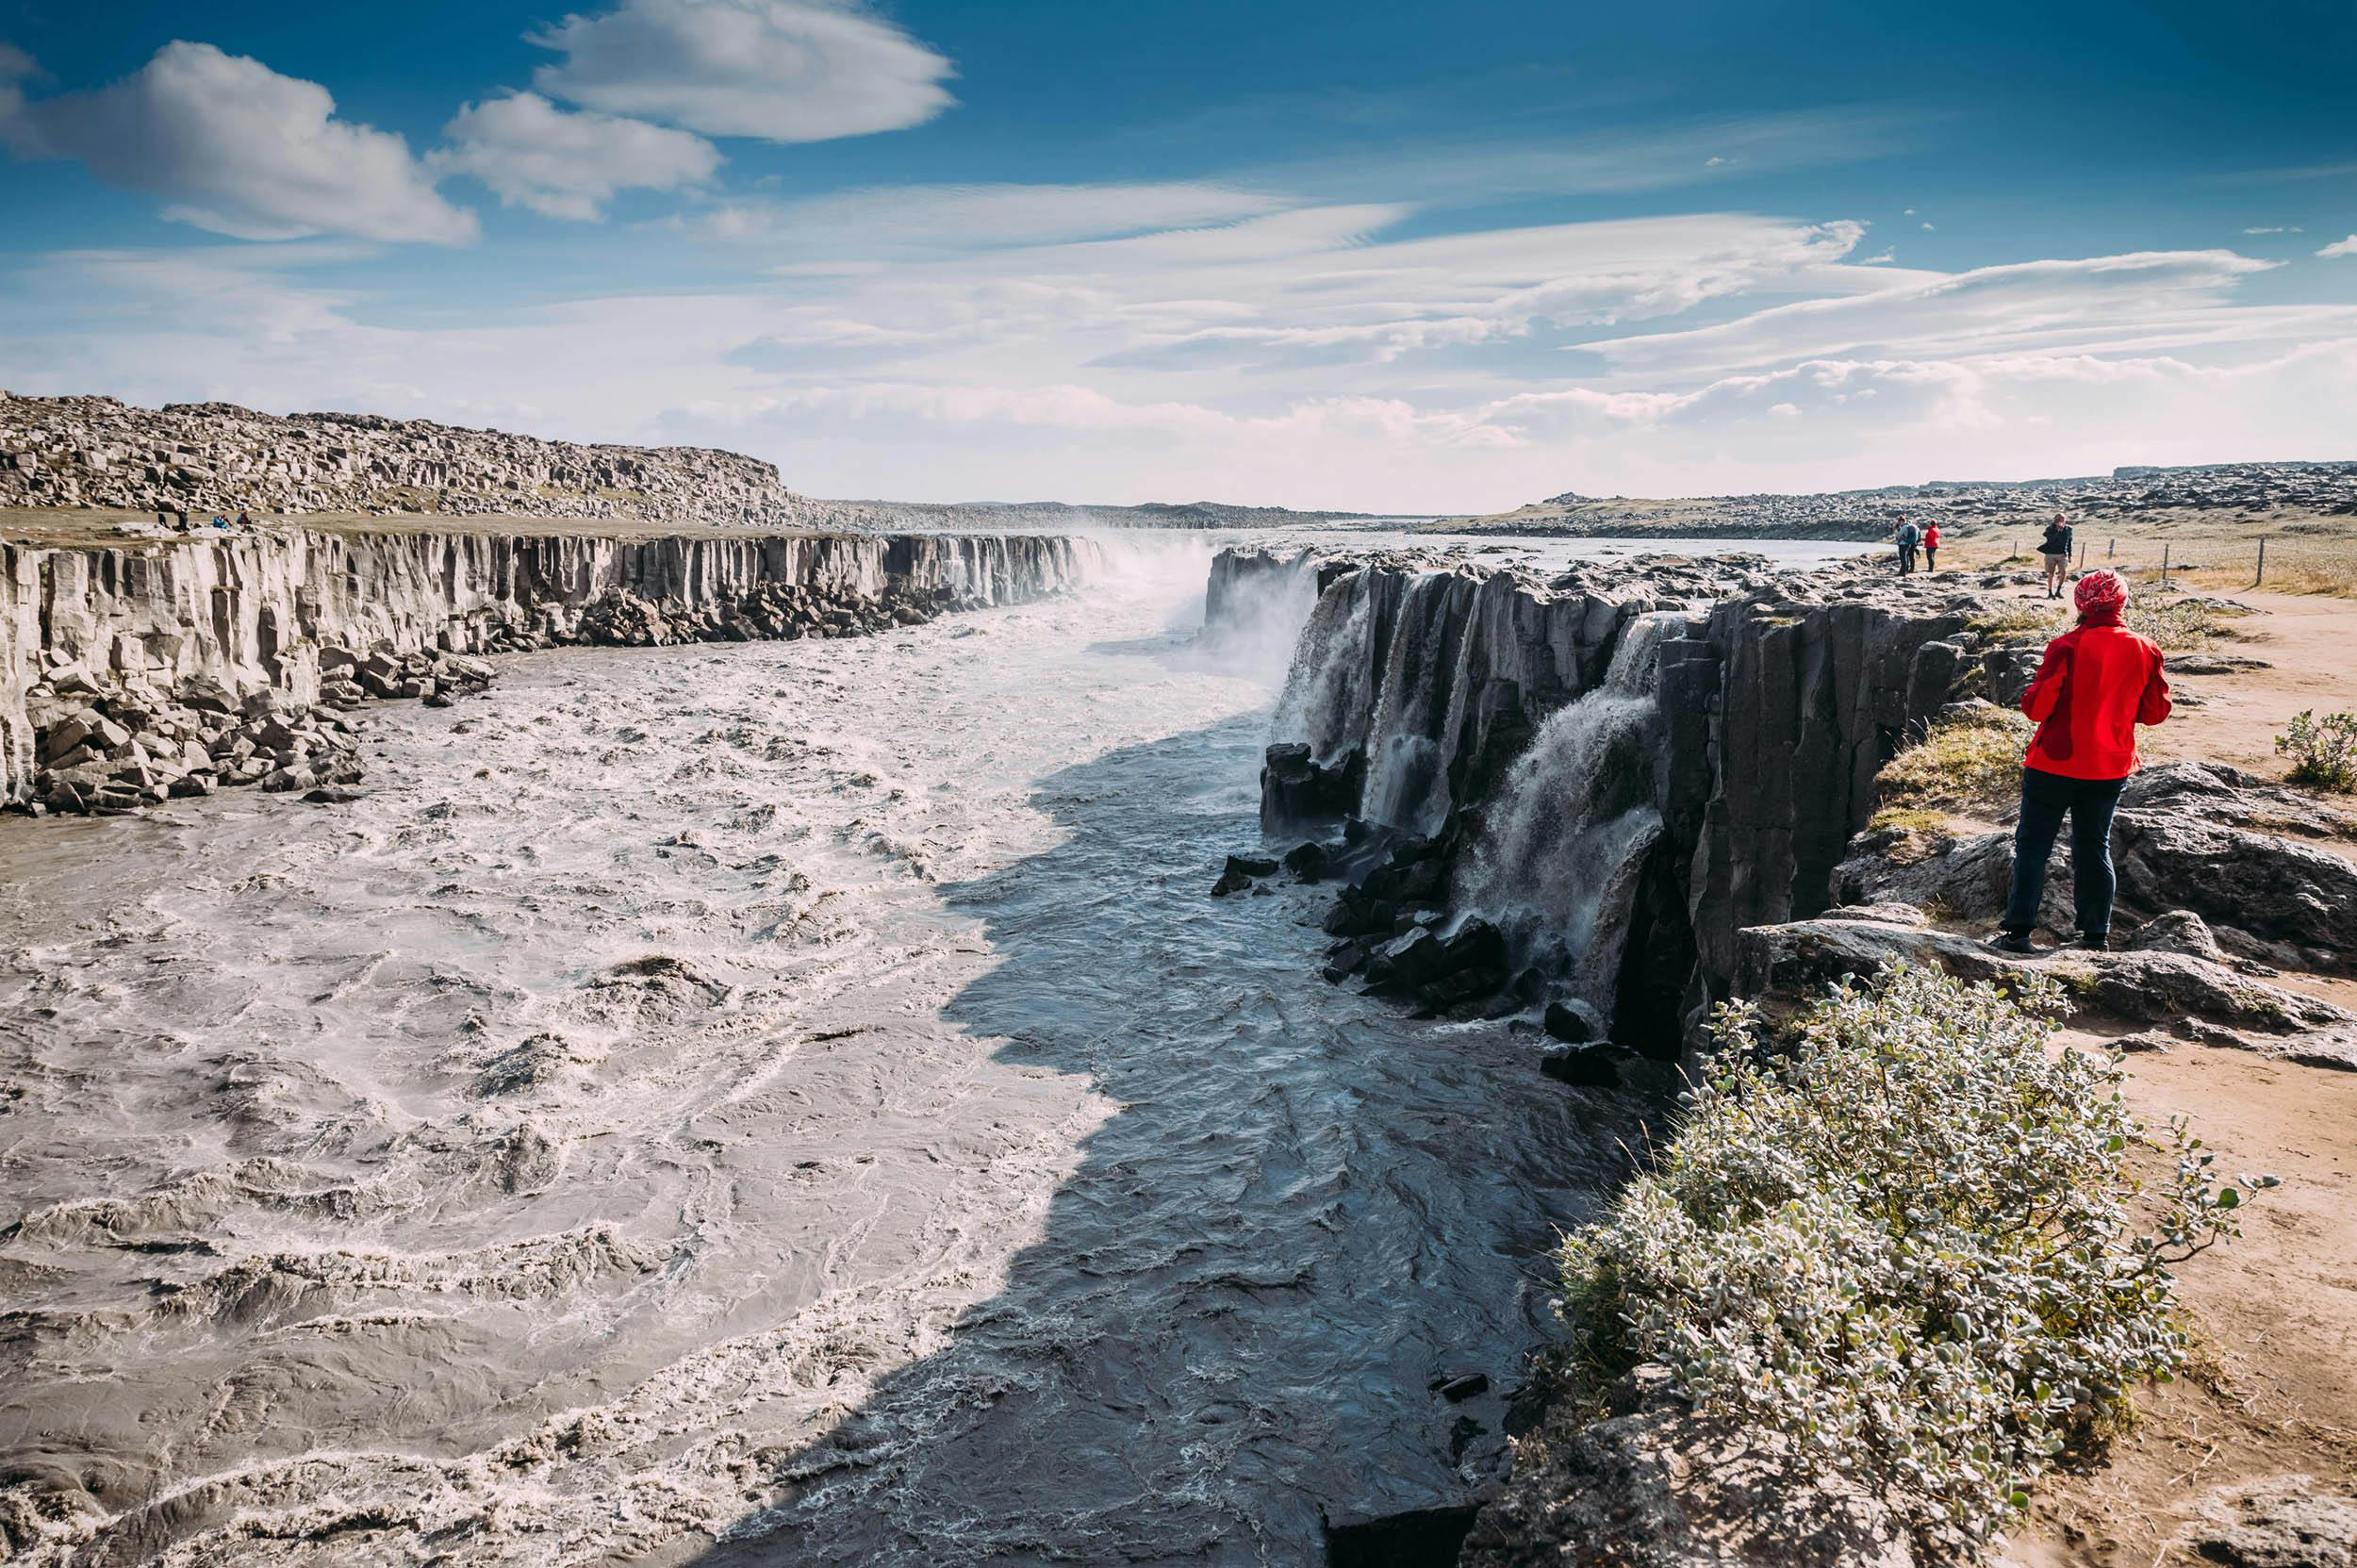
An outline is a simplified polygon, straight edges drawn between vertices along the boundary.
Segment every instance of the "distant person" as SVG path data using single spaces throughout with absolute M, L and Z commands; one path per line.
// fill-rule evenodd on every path
M 2046 598 L 2060 599 L 2063 595 L 2073 548 L 2073 528 L 2059 513 L 2045 528 L 2044 536 L 2036 550 L 2044 556 Z
M 1902 520 L 1895 533 L 1900 573 L 1904 575 L 1913 572 L 1917 550 L 1920 539 L 1920 532 L 1913 520 Z
M 236 526 L 241 529 L 252 528 L 252 520 L 247 511 L 241 509 L 235 520 Z
M 225 531 L 229 526 L 226 519 L 217 514 L 213 519 L 211 525 L 214 529 Z
M 1937 571 L 1937 553 L 1940 541 L 1940 530 L 1935 520 L 1924 527 L 1921 541 L 1927 571 Z
M 2022 701 L 2022 712 L 2038 723 L 2025 758 L 2010 892 L 1996 945 L 2002 951 L 2036 953 L 2030 933 L 2037 924 L 2052 851 L 2066 814 L 2071 818 L 2074 902 L 2081 946 L 2098 951 L 2107 949 L 2116 879 L 2110 853 L 2110 826 L 2126 781 L 2138 766 L 2134 729 L 2167 719 L 2172 708 L 2159 648 L 2121 625 L 2126 601 L 2126 582 L 2114 570 L 2099 569 L 2080 579 L 2073 592 L 2079 625 L 2051 642 Z

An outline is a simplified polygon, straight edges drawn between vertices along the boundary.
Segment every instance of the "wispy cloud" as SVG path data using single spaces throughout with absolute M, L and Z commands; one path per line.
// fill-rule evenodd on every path
M 565 111 L 535 93 L 521 92 L 462 107 L 442 133 L 451 145 L 430 156 L 427 163 L 439 174 L 472 174 L 504 201 L 553 218 L 583 221 L 600 218 L 603 204 L 619 190 L 637 189 L 664 190 L 701 185 L 712 177 L 721 159 L 712 144 L 688 132 L 590 111 Z
M 2317 256 L 2329 258 L 2357 256 L 2357 234 L 2353 234 L 2345 239 L 2329 244 L 2316 251 Z

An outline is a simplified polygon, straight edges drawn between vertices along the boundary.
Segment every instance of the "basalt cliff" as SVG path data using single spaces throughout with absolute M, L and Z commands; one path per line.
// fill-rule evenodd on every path
M 235 783 L 303 790 L 348 783 L 354 769 L 348 712 L 372 699 L 437 700 L 490 678 L 475 654 L 570 643 L 630 645 L 852 635 L 928 619 L 941 611 L 1018 602 L 1073 587 L 1096 560 L 1096 546 L 1068 536 L 745 535 L 619 538 L 583 534 L 384 533 L 273 529 L 120 546 L 50 549 L 0 543 L 0 801 L 64 811 L 116 811 Z

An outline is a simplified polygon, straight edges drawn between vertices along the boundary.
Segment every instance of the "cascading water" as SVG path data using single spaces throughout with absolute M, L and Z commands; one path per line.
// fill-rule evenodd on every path
M 1663 825 L 1655 802 L 1653 768 L 1659 715 L 1656 696 L 1659 641 L 1674 614 L 1636 617 L 1623 630 L 1604 684 L 1549 716 L 1508 772 L 1492 809 L 1487 832 L 1458 871 L 1452 902 L 1460 913 L 1485 915 L 1504 932 L 1516 967 L 1534 964 L 1567 980 L 1573 993 L 1591 1006 L 1607 1025 L 1639 871 Z

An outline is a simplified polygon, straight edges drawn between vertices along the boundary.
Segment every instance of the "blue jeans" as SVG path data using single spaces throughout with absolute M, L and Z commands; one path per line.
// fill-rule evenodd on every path
M 2082 935 L 2108 933 L 2117 883 L 2110 851 L 2110 827 L 2126 780 L 2080 780 L 2024 767 L 2020 815 L 2016 833 L 2011 891 L 2001 929 L 2026 933 L 2036 925 L 2052 852 L 2067 813 L 2071 819 L 2073 887 L 2077 920 Z

